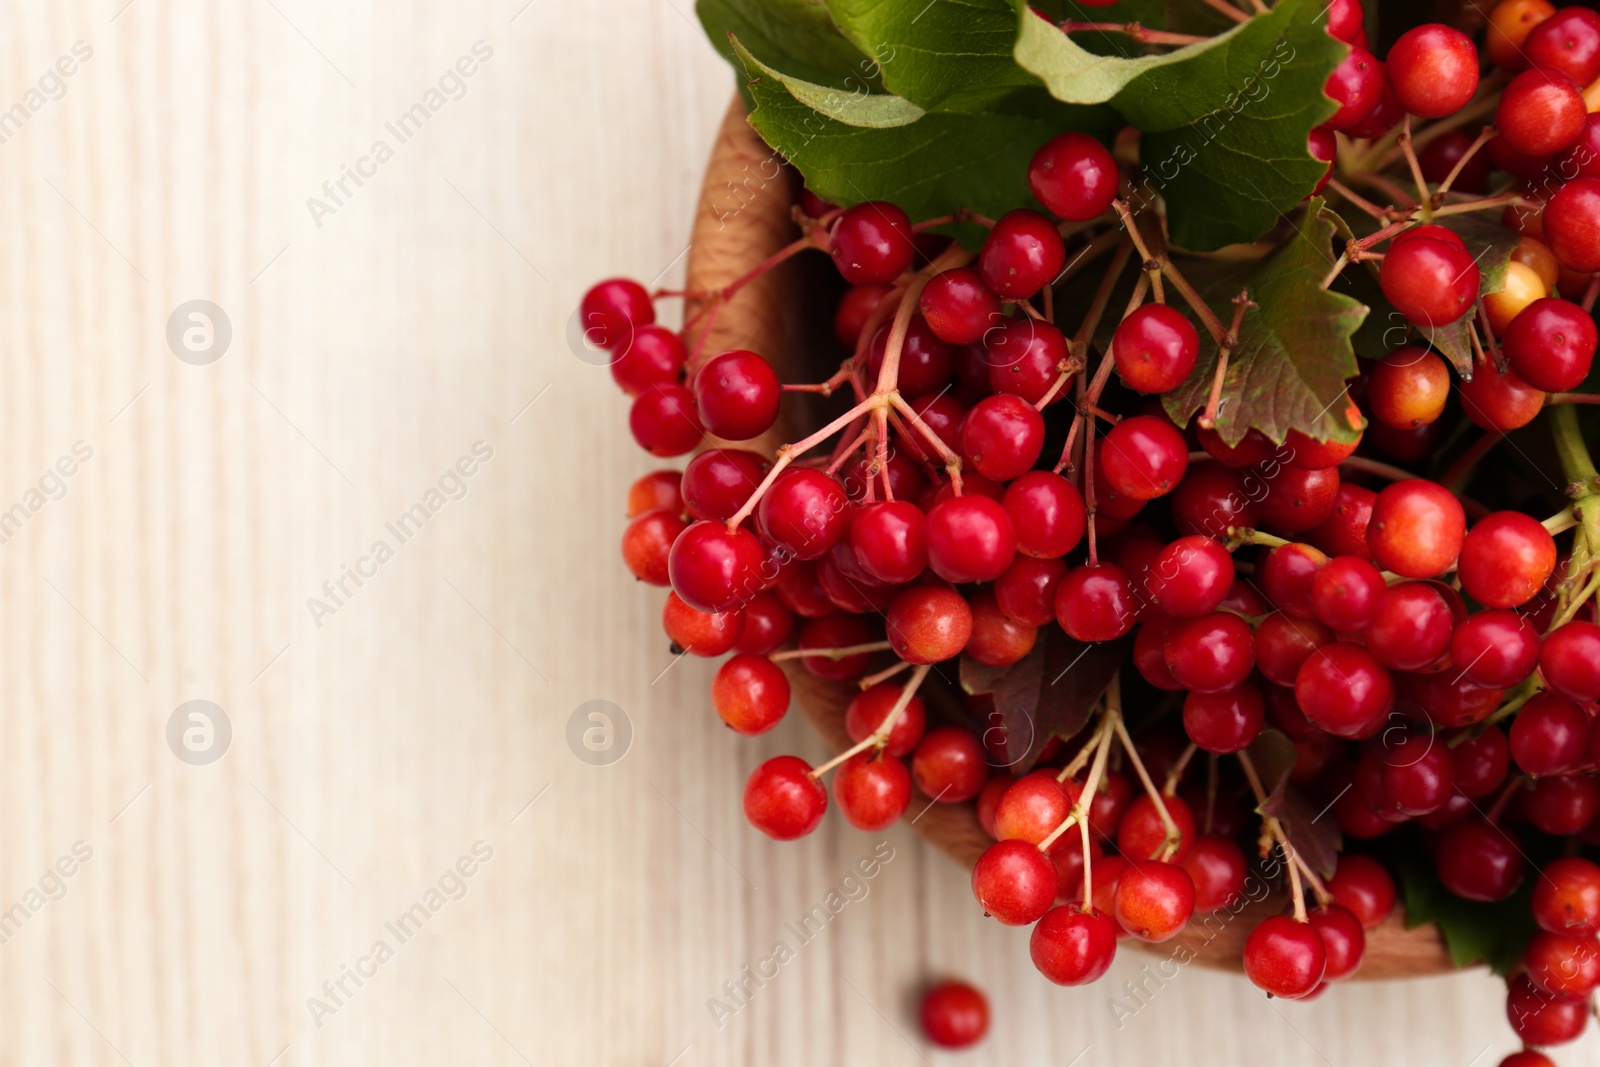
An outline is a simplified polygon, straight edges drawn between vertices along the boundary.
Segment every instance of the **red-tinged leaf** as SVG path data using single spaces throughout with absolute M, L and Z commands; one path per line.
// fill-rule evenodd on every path
M 1295 763 L 1296 751 L 1292 742 L 1280 730 L 1264 730 L 1248 750 L 1267 793 L 1266 801 L 1256 809 L 1261 815 L 1277 818 L 1282 825 L 1291 845 L 1311 867 L 1324 877 L 1331 877 L 1336 866 L 1341 837 L 1329 806 L 1320 810 L 1290 785 L 1289 777 Z
M 1237 347 L 1230 353 L 1216 428 L 1226 442 L 1237 445 L 1253 427 L 1281 445 L 1291 428 L 1317 440 L 1354 441 L 1365 424 L 1346 390 L 1346 382 L 1359 372 L 1351 340 L 1368 313 L 1368 307 L 1346 294 L 1321 288 L 1336 261 L 1331 242 L 1336 228 L 1317 197 L 1312 199 L 1297 226 L 1297 235 L 1262 263 L 1246 282 L 1251 302 L 1240 328 Z M 1181 426 L 1208 403 L 1220 350 L 1206 331 L 1201 330 L 1201 354 L 1189 379 L 1163 397 L 1167 411 Z M 1234 292 L 1205 294 L 1225 324 L 1233 311 L 1226 303 Z
M 1007 668 L 987 667 L 964 655 L 960 662 L 961 687 L 969 694 L 991 696 L 994 706 L 977 725 L 992 756 L 1015 774 L 1027 773 L 1052 737 L 1071 738 L 1083 729 L 1093 709 L 1131 649 L 1131 638 L 1097 644 L 1076 643 L 1056 626 L 1045 627 L 1035 648 L 1021 660 Z

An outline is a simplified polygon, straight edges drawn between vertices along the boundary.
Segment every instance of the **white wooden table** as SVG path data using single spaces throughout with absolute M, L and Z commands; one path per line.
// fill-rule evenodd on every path
M 1047 986 L 1028 964 L 1025 934 L 982 920 L 959 873 L 900 827 L 877 839 L 832 820 L 806 842 L 779 846 L 746 827 L 737 800 L 747 769 L 772 753 L 820 751 L 797 720 L 756 742 L 735 739 L 706 706 L 709 664 L 672 661 L 657 623 L 662 593 L 630 581 L 617 556 L 625 485 L 653 465 L 628 439 L 623 397 L 563 339 L 580 292 L 604 274 L 678 278 L 702 160 L 732 84 L 683 0 L 334 4 L 295 0 L 8 0 L 3 15 L 0 142 L 0 512 L 0 909 L 0 1064 L 191 1064 L 994 1064 L 1275 1063 L 1492 1065 L 1512 1044 L 1498 983 L 1482 976 L 1338 990 L 1312 1005 L 1274 1006 L 1230 976 L 1184 972 L 1159 987 L 1127 952 L 1102 986 L 1071 992 Z M 920 1042 L 911 1010 L 919 983 L 944 973 L 969 977 L 992 995 L 995 1028 L 979 1051 L 947 1057 Z M 621 761 L 594 767 L 568 747 L 568 717 L 591 699 L 624 708 L 632 739 Z M 782 939 L 798 951 L 734 1013 L 708 1007 Z M 855 898 L 803 947 L 787 927 L 841 885 Z M 1131 980 L 1151 992 L 1121 1026 L 1110 1004 Z M 870 881 L 843 883 L 881 840 L 893 856 Z M 171 729 L 178 706 L 199 699 L 222 710 Z

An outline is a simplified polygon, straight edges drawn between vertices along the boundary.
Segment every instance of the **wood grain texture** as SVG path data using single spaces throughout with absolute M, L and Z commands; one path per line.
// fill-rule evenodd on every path
M 1101 988 L 1064 992 L 1037 981 L 1024 936 L 978 917 L 960 871 L 901 826 L 875 838 L 833 821 L 797 845 L 771 843 L 744 826 L 737 798 L 750 766 L 783 750 L 818 759 L 826 746 L 799 716 L 754 742 L 731 737 L 706 706 L 712 664 L 672 658 L 658 629 L 662 592 L 631 582 L 617 559 L 625 485 L 656 465 L 627 439 L 625 399 L 566 339 L 577 300 L 590 280 L 615 273 L 679 284 L 707 153 L 725 112 L 730 80 L 682 0 L 333 4 L 296 0 L 70 0 L 5 3 L 0 104 L 23 102 L 27 120 L 0 129 L 0 337 L 0 512 L 20 504 L 0 550 L 0 1065 L 695 1064 L 1144 1063 L 1165 1052 L 1180 1062 L 1489 1063 L 1511 1045 L 1495 983 L 1479 975 L 1336 990 L 1312 1005 L 1266 1005 L 1238 979 L 1186 968 L 1166 978 L 1129 953 Z M 921 1047 L 909 1007 L 920 982 L 946 972 L 974 979 L 994 995 L 996 1030 L 976 1053 L 950 1057 Z M 220 305 L 232 326 L 230 347 L 208 366 L 179 361 L 165 338 L 175 308 L 197 298 Z M 216 763 L 183 763 L 165 739 L 175 708 L 200 698 L 225 710 L 233 737 Z M 605 767 L 580 761 L 567 739 L 575 709 L 610 700 L 632 725 L 625 757 Z M 307 609 L 348 567 L 362 569 L 327 615 Z M 744 980 L 753 996 L 719 1019 L 708 1002 Z M 60 81 L 45 76 L 80 40 L 93 52 Z M 793 953 L 768 979 L 745 979 L 783 940 Z M 494 51 L 470 76 L 447 77 L 480 40 Z M 429 117 L 403 141 L 387 127 L 420 104 Z M 388 526 L 420 504 L 428 518 L 403 541 Z M 368 172 L 331 203 L 344 167 Z M 93 454 L 49 474 L 80 440 Z M 807 938 L 790 928 L 820 904 Z

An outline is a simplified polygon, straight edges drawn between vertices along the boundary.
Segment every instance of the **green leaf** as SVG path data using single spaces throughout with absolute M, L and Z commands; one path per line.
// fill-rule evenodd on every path
M 1517 966 L 1535 929 L 1530 902 L 1537 875 L 1526 876 L 1519 890 L 1506 900 L 1490 903 L 1470 901 L 1452 895 L 1440 882 L 1435 867 L 1425 853 L 1414 847 L 1393 847 L 1388 856 L 1399 870 L 1407 929 L 1430 923 L 1439 925 L 1456 968 L 1486 962 L 1496 974 L 1504 976 Z
M 879 59 L 885 88 L 928 110 L 1021 114 L 1044 118 L 1066 107 L 1051 96 L 1038 78 L 1020 68 L 1011 55 L 1017 32 L 1017 17 L 1009 0 L 933 0 L 927 3 L 896 3 L 883 0 L 829 0 L 828 6 L 837 25 L 860 49 Z
M 1131 638 L 1096 644 L 1082 644 L 1071 639 L 1057 626 L 1042 627 L 1038 642 L 1028 655 L 1009 667 L 992 668 L 962 655 L 959 668 L 962 687 L 969 695 L 991 695 L 994 709 L 980 726 L 986 744 L 1014 774 L 1028 772 L 1051 737 L 1071 738 L 1083 729 L 1093 709 L 1129 653 Z
M 1179 246 L 1203 251 L 1258 238 L 1313 189 L 1327 167 L 1309 155 L 1306 136 L 1337 109 L 1321 88 L 1349 48 L 1325 33 L 1323 0 L 1282 0 L 1270 11 L 1209 40 L 1165 53 L 1127 58 L 1095 55 L 1028 9 L 1025 0 L 1012 0 L 1021 19 L 1015 54 L 1019 65 L 1039 76 L 1057 98 L 1074 103 L 1109 102 L 1142 132 L 1140 152 L 1148 188 L 1168 203 L 1170 238 Z
M 1247 310 L 1224 376 L 1223 397 L 1216 428 L 1226 442 L 1235 445 L 1254 427 L 1281 445 L 1292 428 L 1319 440 L 1353 441 L 1363 425 L 1346 391 L 1346 381 L 1359 372 L 1350 340 L 1369 310 L 1355 298 L 1320 287 L 1335 262 L 1330 243 L 1334 228 L 1319 199 L 1312 199 L 1295 237 L 1266 260 L 1248 281 L 1248 294 L 1255 305 Z M 1163 397 L 1167 412 L 1181 426 L 1208 402 L 1219 350 L 1206 331 L 1201 330 L 1202 352 L 1189 379 Z M 1232 310 L 1212 296 L 1211 305 L 1227 323 Z
M 849 91 L 868 91 L 881 86 L 876 62 L 854 46 L 833 23 L 824 0 L 697 0 L 696 12 L 713 47 L 738 68 L 729 36 L 735 36 L 765 63 L 812 83 Z
M 736 54 L 752 80 L 747 87 L 756 107 L 749 120 L 765 141 L 798 168 L 812 191 L 830 202 L 847 204 L 879 199 L 897 202 L 914 220 L 935 217 L 962 207 L 993 216 L 1033 202 L 1026 183 L 1026 165 L 1041 143 L 1068 127 L 1059 122 L 1020 116 L 925 112 L 911 101 L 885 94 L 843 94 L 777 71 L 759 61 L 736 41 Z M 1115 125 L 1110 109 L 1071 109 L 1080 129 L 1105 137 Z

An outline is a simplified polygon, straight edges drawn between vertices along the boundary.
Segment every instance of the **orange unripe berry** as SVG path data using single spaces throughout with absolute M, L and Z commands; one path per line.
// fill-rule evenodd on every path
M 1496 335 L 1502 335 L 1516 315 L 1531 303 L 1548 295 L 1547 287 L 1534 268 L 1514 260 L 1508 263 L 1503 288 L 1484 297 L 1484 303 L 1490 324 Z
M 1374 418 L 1388 425 L 1404 429 L 1411 429 L 1434 422 L 1442 413 L 1450 391 L 1450 376 L 1445 363 L 1436 354 L 1424 349 L 1408 346 L 1397 349 L 1374 367 L 1369 383 L 1368 400 Z

